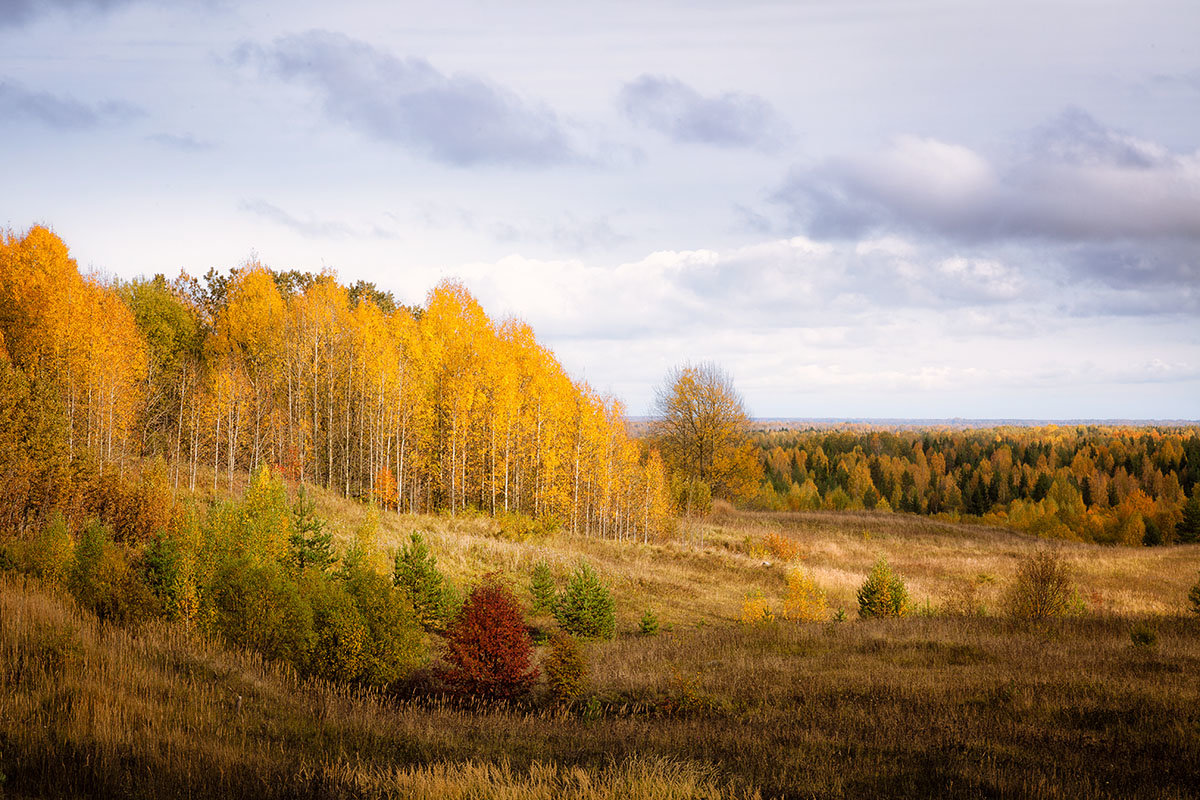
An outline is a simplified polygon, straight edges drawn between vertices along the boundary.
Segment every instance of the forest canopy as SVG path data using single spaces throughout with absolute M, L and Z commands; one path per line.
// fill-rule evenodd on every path
M 1070 427 L 1051 426 L 1040 428 L 1002 428 L 973 430 L 909 431 L 846 429 L 759 431 L 756 435 L 757 452 L 765 473 L 753 506 L 764 510 L 859 509 L 974 516 L 1046 536 L 1107 543 L 1158 544 L 1200 540 L 1200 428 Z
M 513 512 L 557 521 L 571 531 L 613 537 L 655 538 L 670 524 L 663 462 L 627 434 L 623 405 L 570 376 L 520 319 L 491 320 L 465 286 L 448 279 L 436 285 L 419 309 L 404 306 L 369 282 L 342 286 L 333 275 L 274 271 L 254 260 L 226 274 L 113 282 L 80 273 L 65 244 L 49 229 L 37 225 L 21 236 L 10 231 L 0 241 L 0 411 L 11 423 L 0 437 L 0 527 L 23 531 L 57 508 L 81 515 L 88 477 L 139 459 L 163 458 L 171 486 L 193 489 L 202 478 L 235 490 L 235 479 L 268 464 L 285 476 L 400 510 Z

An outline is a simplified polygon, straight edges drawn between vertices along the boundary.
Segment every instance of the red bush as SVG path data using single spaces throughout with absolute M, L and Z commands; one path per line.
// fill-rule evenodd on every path
M 511 699 L 527 692 L 538 677 L 538 670 L 531 666 L 532 643 L 525 627 L 520 603 L 510 588 L 496 574 L 486 576 L 473 591 L 446 633 L 444 659 L 447 665 L 441 676 L 459 693 L 492 699 Z

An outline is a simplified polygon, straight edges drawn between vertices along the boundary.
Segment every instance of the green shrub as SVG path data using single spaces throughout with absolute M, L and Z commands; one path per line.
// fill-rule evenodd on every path
M 875 564 L 866 580 L 857 591 L 857 598 L 859 606 L 859 616 L 863 618 L 878 617 L 897 617 L 905 615 L 909 609 L 909 600 L 906 587 L 902 579 L 892 571 L 885 558 L 880 558 Z
M 588 681 L 588 664 L 579 641 L 567 633 L 559 631 L 552 636 L 549 643 L 549 650 L 542 665 L 546 678 L 550 698 L 553 702 L 561 704 L 570 704 L 586 693 Z
M 92 520 L 85 527 L 75 548 L 73 565 L 67 582 L 68 588 L 79 603 L 94 612 L 100 619 L 121 622 L 139 619 L 149 615 L 153 602 L 153 596 L 127 561 L 124 548 L 112 542 L 107 527 L 97 520 Z
M 170 618 L 176 617 L 179 604 L 179 595 L 185 579 L 184 555 L 179 539 L 160 532 L 152 538 L 143 550 L 140 563 L 143 582 L 156 599 L 160 613 Z
M 56 511 L 49 521 L 24 549 L 23 557 L 24 569 L 48 583 L 62 585 L 66 583 L 72 567 L 74 546 L 68 526 L 61 512 Z
M 312 610 L 313 639 L 305 666 L 307 672 L 330 680 L 349 681 L 357 680 L 363 672 L 369 634 L 353 598 L 346 589 L 343 581 L 314 570 L 303 575 L 301 582 L 302 591 Z
M 547 562 L 543 559 L 537 562 L 532 569 L 529 589 L 532 600 L 531 608 L 533 612 L 552 611 L 556 601 L 557 589 L 551 569 Z
M 566 587 L 556 602 L 553 610 L 555 618 L 563 630 L 579 638 L 612 638 L 615 632 L 615 615 L 613 595 L 600 581 L 593 569 L 585 562 L 580 565 L 570 578 Z
M 353 600 L 367 632 L 359 681 L 372 685 L 387 686 L 403 678 L 426 661 L 427 654 L 419 621 L 410 602 L 402 591 L 394 586 L 383 576 L 369 569 L 350 569 L 345 576 L 345 587 Z
M 1130 637 L 1134 646 L 1144 648 L 1151 648 L 1157 644 L 1157 632 L 1146 624 L 1141 624 L 1131 629 Z
M 430 630 L 442 630 L 449 618 L 449 601 L 445 579 L 437 568 L 435 559 L 420 532 L 412 532 L 409 546 L 405 545 L 395 558 L 393 581 L 411 604 L 421 625 Z
M 659 623 L 657 618 L 651 609 L 646 609 L 643 614 L 639 624 L 639 632 L 643 635 L 656 635 L 659 630 Z
M 1200 614 L 1200 579 L 1189 591 L 1188 598 L 1191 606 L 1191 610 L 1193 613 Z
M 1043 548 L 1029 557 L 1019 567 L 1016 579 L 1007 596 L 1007 607 L 1010 615 L 1017 619 L 1040 620 L 1068 616 L 1076 606 L 1069 568 L 1056 552 Z
M 300 669 L 305 664 L 314 638 L 312 608 L 278 562 L 259 564 L 247 558 L 240 558 L 221 565 L 215 576 L 210 592 L 213 605 L 213 627 L 228 645 L 255 651 L 268 658 L 285 661 Z
M 489 699 L 510 699 L 526 693 L 538 676 L 538 670 L 531 665 L 532 645 L 524 624 L 520 603 L 509 587 L 495 574 L 488 576 L 471 592 L 462 609 L 447 630 L 445 640 L 445 668 L 441 671 L 443 679 L 459 693 Z

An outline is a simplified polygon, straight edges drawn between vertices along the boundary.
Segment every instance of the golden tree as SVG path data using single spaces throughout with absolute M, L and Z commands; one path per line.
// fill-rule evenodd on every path
M 656 393 L 653 432 L 665 464 L 676 481 L 704 484 L 714 497 L 730 500 L 750 495 L 756 488 L 760 469 L 749 435 L 751 422 L 741 397 L 728 374 L 715 364 L 708 362 L 696 365 L 686 364 L 672 370 Z

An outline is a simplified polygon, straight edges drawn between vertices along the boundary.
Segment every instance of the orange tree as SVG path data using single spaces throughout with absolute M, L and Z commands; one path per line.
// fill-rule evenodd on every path
M 538 670 L 531 665 L 532 643 L 525 627 L 520 603 L 511 588 L 495 573 L 486 576 L 471 593 L 461 611 L 447 631 L 445 639 L 444 667 L 441 671 L 442 678 L 460 694 L 492 699 L 510 699 L 526 694 L 538 676 Z

